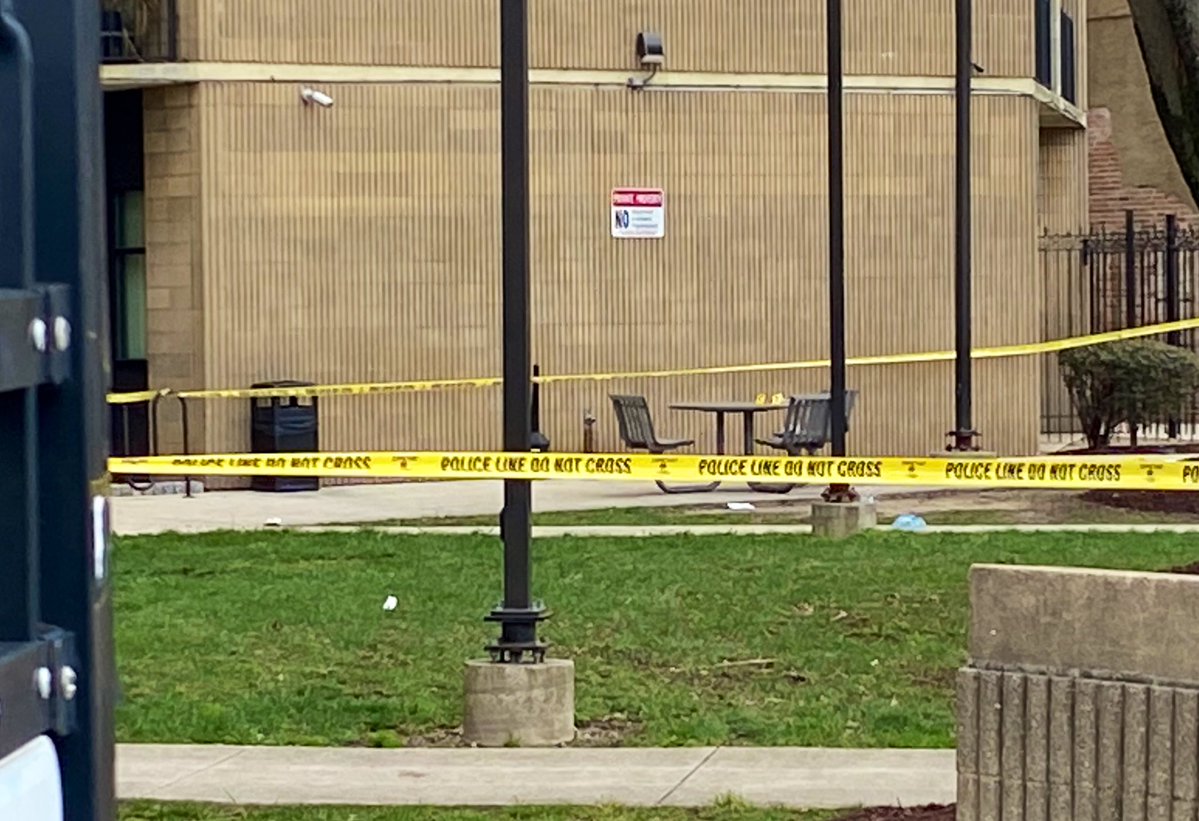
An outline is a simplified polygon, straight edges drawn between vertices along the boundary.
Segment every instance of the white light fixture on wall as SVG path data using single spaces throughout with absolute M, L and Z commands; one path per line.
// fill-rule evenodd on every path
M 306 105 L 316 105 L 325 108 L 331 108 L 335 105 L 332 97 L 325 93 L 311 88 L 306 87 L 301 90 L 300 94 L 301 98 Z

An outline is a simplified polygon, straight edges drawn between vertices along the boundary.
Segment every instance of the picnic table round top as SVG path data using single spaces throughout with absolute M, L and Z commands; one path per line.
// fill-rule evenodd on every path
M 689 402 L 671 403 L 670 408 L 676 410 L 693 411 L 713 413 L 760 413 L 784 410 L 789 406 L 785 404 L 759 404 L 755 402 L 737 401 L 716 401 L 712 402 Z

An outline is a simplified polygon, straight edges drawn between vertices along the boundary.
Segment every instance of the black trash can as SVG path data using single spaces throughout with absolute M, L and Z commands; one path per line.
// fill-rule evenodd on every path
M 315 452 L 319 450 L 319 424 L 318 401 L 315 397 L 272 397 L 251 399 L 251 450 L 256 453 Z M 254 476 L 251 484 L 252 490 L 266 492 L 285 492 L 314 491 L 320 489 L 320 477 L 288 476 Z M 308 387 L 314 383 L 285 380 L 253 384 L 252 389 Z

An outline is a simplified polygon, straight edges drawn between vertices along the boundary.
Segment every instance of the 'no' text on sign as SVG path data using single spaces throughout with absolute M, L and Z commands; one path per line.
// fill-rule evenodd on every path
M 611 226 L 612 236 L 619 239 L 660 238 L 665 237 L 665 224 L 664 191 L 660 189 L 636 188 L 620 188 L 612 190 L 611 199 Z

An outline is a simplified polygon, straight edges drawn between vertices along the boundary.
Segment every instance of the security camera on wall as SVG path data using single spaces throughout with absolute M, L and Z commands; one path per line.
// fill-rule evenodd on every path
M 650 32 L 642 32 L 637 35 L 636 48 L 638 57 L 642 66 L 650 71 L 649 76 L 642 78 L 629 78 L 628 85 L 630 89 L 639 90 L 646 87 L 665 63 L 665 54 L 663 42 L 661 35 Z
M 324 108 L 331 108 L 335 105 L 332 97 L 320 91 L 310 88 L 303 88 L 301 91 L 301 98 L 306 105 L 317 105 Z
M 640 32 L 637 39 L 637 51 L 641 64 L 646 67 L 661 66 L 665 64 L 665 56 L 663 43 L 661 35 L 649 32 Z

